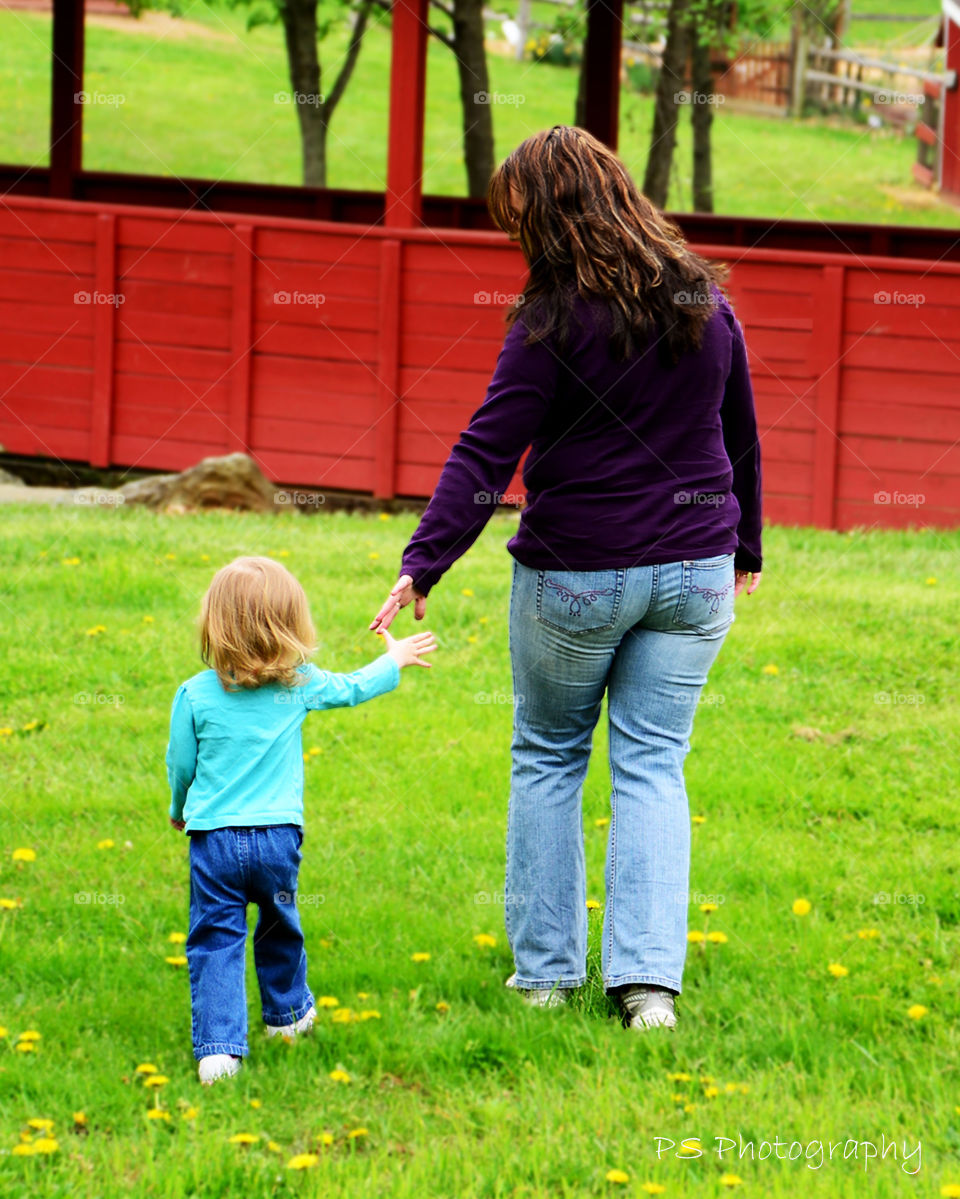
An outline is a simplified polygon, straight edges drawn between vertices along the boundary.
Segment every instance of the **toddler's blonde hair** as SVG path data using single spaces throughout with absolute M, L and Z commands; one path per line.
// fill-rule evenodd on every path
M 200 621 L 201 656 L 204 662 L 215 670 L 225 690 L 254 689 L 273 680 L 289 685 L 295 683 L 297 667 L 305 662 L 316 649 L 316 636 L 304 590 L 294 576 L 282 565 L 266 557 L 240 557 L 218 571 L 204 597 Z

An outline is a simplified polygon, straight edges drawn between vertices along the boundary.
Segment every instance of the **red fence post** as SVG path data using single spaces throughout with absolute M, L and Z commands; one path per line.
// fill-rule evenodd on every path
M 815 526 L 826 528 L 836 528 L 836 493 L 838 446 L 839 442 L 840 362 L 843 351 L 845 266 L 833 265 L 822 268 L 820 285 L 814 294 L 814 310 L 812 334 L 812 365 L 817 377 L 814 409 L 816 421 L 814 444 L 812 512 Z
M 618 140 L 620 83 L 623 16 L 623 0 L 588 0 L 583 57 L 585 99 L 584 110 L 584 125 L 587 130 L 612 149 L 616 151 Z
M 421 224 L 422 207 L 423 137 L 425 100 L 427 20 L 428 0 L 394 0 L 392 8 L 392 36 L 387 180 L 384 224 L 408 229 Z
M 82 169 L 82 121 L 83 105 L 74 99 L 83 87 L 84 33 L 84 0 L 58 0 L 53 4 L 51 124 L 49 160 L 49 184 L 51 197 L 72 198 L 74 176 Z
M 92 466 L 105 467 L 111 465 L 111 441 L 113 418 L 114 380 L 114 365 L 117 305 L 119 301 L 116 290 L 116 219 L 114 215 L 102 213 L 97 216 L 95 224 L 95 260 L 93 284 L 93 368 L 91 414 L 90 418 L 89 461 Z
M 234 229 L 232 320 L 231 325 L 231 371 L 227 447 L 228 452 L 248 452 L 250 417 L 253 308 L 254 230 L 251 224 L 239 224 Z
M 951 88 L 944 86 L 942 97 L 940 163 L 939 180 L 941 193 L 954 202 L 960 202 L 960 0 L 950 0 L 944 7 L 944 26 L 945 70 L 957 71 L 958 79 Z
M 392 498 L 395 493 L 397 462 L 397 427 L 399 411 L 399 399 L 398 395 L 400 362 L 402 242 L 396 239 L 384 238 L 381 243 L 379 314 L 379 345 L 377 418 L 375 448 L 373 493 L 376 498 Z

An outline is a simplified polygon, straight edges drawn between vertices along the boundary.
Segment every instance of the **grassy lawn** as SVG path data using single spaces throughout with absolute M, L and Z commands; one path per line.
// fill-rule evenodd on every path
M 84 163 L 87 168 L 296 184 L 301 178 L 299 139 L 294 108 L 273 98 L 290 89 L 279 27 L 245 30 L 245 11 L 210 7 L 195 0 L 184 9 L 191 27 L 129 28 L 120 31 L 90 22 L 87 41 L 86 89 L 99 97 L 122 96 L 122 103 L 91 103 L 84 113 Z M 812 119 L 796 122 L 744 114 L 719 106 L 714 127 L 716 209 L 731 214 L 959 226 L 960 213 L 911 181 L 916 141 L 893 131 Z M 46 162 L 49 120 L 49 18 L 0 10 L 0 161 Z M 328 174 L 331 186 L 382 190 L 385 173 L 388 105 L 389 33 L 382 15 L 367 35 L 355 75 L 331 126 Z M 576 71 L 547 63 L 522 62 L 491 52 L 491 89 L 502 98 L 517 97 L 517 102 L 498 102 L 494 114 L 497 154 L 501 157 L 531 132 L 573 117 Z M 430 39 L 424 188 L 428 193 L 461 194 L 465 185 L 455 62 L 449 50 Z M 652 120 L 652 97 L 623 93 L 620 151 L 642 179 Z M 680 212 L 691 208 L 690 120 L 683 116 L 669 207 Z M 345 33 L 339 28 L 322 45 L 321 58 L 329 64 L 323 86 L 329 87 L 344 49 Z M 921 6 L 921 0 L 895 0 L 901 5 Z
M 428 617 L 441 642 L 433 671 L 406 671 L 399 691 L 356 710 L 311 715 L 303 731 L 308 760 L 302 906 L 314 992 L 334 998 L 313 1037 L 291 1046 L 265 1041 L 251 991 L 252 1054 L 237 1080 L 201 1091 L 190 1052 L 189 982 L 169 935 L 187 930 L 186 839 L 169 829 L 163 760 L 170 702 L 179 682 L 199 669 L 192 622 L 213 569 L 241 552 L 281 554 L 311 594 L 324 667 L 351 670 L 377 653 L 365 626 L 391 582 L 414 516 L 157 516 L 141 511 L 54 511 L 8 508 L 0 596 L 6 632 L 0 691 L 3 826 L 0 866 L 0 943 L 0 1196 L 12 1199 L 223 1196 L 579 1196 L 725 1195 L 724 1173 L 743 1180 L 733 1192 L 776 1199 L 931 1196 L 960 1181 L 958 787 L 955 603 L 960 533 L 851 533 L 769 529 L 763 587 L 739 609 L 699 711 L 687 773 L 694 827 L 690 928 L 725 933 L 726 943 L 690 944 L 681 1026 L 674 1036 L 624 1033 L 597 985 L 598 911 L 592 914 L 591 982 L 568 1010 L 530 1011 L 501 986 L 512 967 L 503 932 L 502 888 L 510 715 L 506 620 L 510 517 L 498 518 L 430 598 Z M 603 726 L 583 798 L 589 897 L 602 901 L 608 791 Z M 11 1155 L 30 1119 L 50 1121 L 59 1149 L 49 1154 Z M 151 1093 L 134 1070 L 148 1062 L 170 1081 Z M 302 1174 L 286 1164 L 304 1151 L 320 1155 Z M 697 1137 L 704 1153 L 677 1158 L 681 1139 Z M 897 1159 L 865 1160 L 863 1154 L 894 1142 Z M 29 1031 L 41 1034 L 32 1053 L 16 1049 Z M 15 861 L 15 849 L 34 849 L 35 861 Z M 260 1139 L 247 1146 L 229 1143 L 240 1132 Z

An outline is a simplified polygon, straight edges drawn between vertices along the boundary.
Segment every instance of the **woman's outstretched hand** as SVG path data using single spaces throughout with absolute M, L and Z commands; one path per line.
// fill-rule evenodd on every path
M 369 626 L 370 631 L 380 632 L 387 630 L 400 609 L 413 601 L 415 620 L 422 620 L 425 614 L 426 598 L 414 589 L 412 576 L 404 575 L 399 578 L 379 612 Z
M 749 595 L 755 592 L 761 581 L 761 572 L 755 572 L 735 570 L 735 588 L 734 593 L 735 599 L 746 586 L 746 594 Z M 747 584 L 752 576 L 752 581 L 748 587 Z
M 432 664 L 422 659 L 422 655 L 429 653 L 438 647 L 432 632 L 419 633 L 397 641 L 385 628 L 379 632 L 383 639 L 386 650 L 397 663 L 400 668 L 413 665 L 429 668 Z

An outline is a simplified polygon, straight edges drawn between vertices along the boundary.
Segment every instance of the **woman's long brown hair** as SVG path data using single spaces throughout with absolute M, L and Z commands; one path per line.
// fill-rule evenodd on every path
M 665 360 L 675 363 L 683 354 L 700 348 L 704 328 L 715 308 L 714 285 L 724 280 L 725 270 L 688 250 L 681 233 L 640 191 L 617 156 L 584 129 L 556 125 L 523 141 L 503 162 L 492 177 L 488 191 L 488 208 L 497 226 L 520 243 L 529 266 L 529 277 L 521 299 L 507 317 L 511 323 L 521 314 L 530 339 L 543 339 L 556 332 L 561 347 L 568 335 L 574 297 L 605 301 L 611 314 L 610 339 L 614 355 L 622 360 L 649 344 L 652 333 Z

